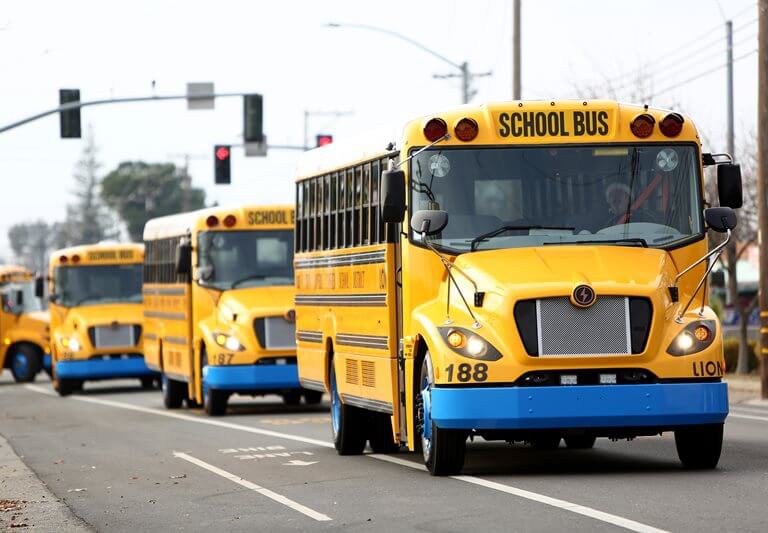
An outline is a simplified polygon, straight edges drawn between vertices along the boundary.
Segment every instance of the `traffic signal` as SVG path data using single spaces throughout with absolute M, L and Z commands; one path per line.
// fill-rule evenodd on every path
M 74 109 L 60 112 L 60 134 L 61 138 L 81 138 L 81 124 L 80 107 Z M 79 89 L 59 89 L 59 104 L 62 105 L 80 101 L 80 93 Z
M 316 147 L 320 147 L 328 145 L 332 143 L 333 141 L 333 136 L 329 134 L 319 134 L 317 135 L 316 136 Z
M 214 150 L 215 176 L 215 184 L 231 184 L 231 167 L 230 163 L 231 159 L 231 145 L 215 145 Z
M 259 94 L 250 94 L 244 96 L 244 139 L 246 143 L 254 142 L 259 143 L 263 142 L 263 97 Z

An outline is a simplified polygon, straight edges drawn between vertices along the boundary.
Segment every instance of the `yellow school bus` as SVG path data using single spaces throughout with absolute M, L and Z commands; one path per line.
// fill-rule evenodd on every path
M 209 415 L 225 415 L 229 397 L 234 393 L 251 395 L 280 394 L 288 404 L 299 403 L 303 395 L 307 403 L 320 403 L 323 394 L 313 391 L 303 391 L 299 386 L 295 353 L 295 320 L 293 308 L 293 237 L 294 209 L 288 206 L 245 206 L 234 208 L 212 208 L 150 220 L 145 226 L 144 237 L 146 249 L 143 292 L 144 298 L 145 353 L 148 365 L 162 373 L 164 405 L 168 408 L 178 408 L 185 401 L 192 406 L 203 405 Z
M 368 440 L 374 451 L 390 451 L 401 445 L 421 453 L 432 475 L 460 472 L 468 438 L 525 442 L 541 448 L 592 448 L 597 437 L 622 439 L 674 431 L 679 458 L 687 468 L 714 468 L 720 457 L 723 425 L 728 409 L 720 322 L 707 303 L 706 273 L 723 244 L 708 252 L 707 230 L 729 233 L 737 221 L 733 209 L 741 206 L 741 172 L 728 155 L 703 153 L 693 120 L 675 112 L 608 101 L 516 101 L 458 108 L 410 121 L 398 139 L 381 139 L 378 144 L 347 149 L 338 144 L 308 152 L 299 166 L 296 194 L 297 350 L 300 380 L 303 386 L 331 393 L 333 441 L 340 454 L 361 454 Z M 717 198 L 704 198 L 703 167 L 718 164 L 719 207 L 706 209 Z
M 41 301 L 35 295 L 35 279 L 33 273 L 25 267 L 14 265 L 0 265 L 0 297 L 2 304 L 0 311 L 0 337 L 2 341 L 0 348 L 0 372 L 5 368 L 9 368 L 16 382 L 32 382 L 40 370 L 50 370 L 49 329 L 49 320 L 48 313 L 42 309 Z
M 139 244 L 109 244 L 105 243 L 71 247 L 53 252 L 50 259 L 49 282 L 49 308 L 51 324 L 52 372 L 54 388 L 62 397 L 82 388 L 84 381 L 124 378 L 140 378 L 143 388 L 152 388 L 158 375 L 145 365 L 142 347 L 142 300 L 141 287 L 144 247 Z

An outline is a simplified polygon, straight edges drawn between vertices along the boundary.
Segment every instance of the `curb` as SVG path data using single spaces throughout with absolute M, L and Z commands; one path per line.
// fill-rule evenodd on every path
M 94 530 L 72 513 L 70 509 L 51 492 L 47 487 L 23 462 L 13 449 L 8 441 L 0 435 L 0 530 L 7 531 L 19 529 L 23 531 L 77 533 L 93 532 Z

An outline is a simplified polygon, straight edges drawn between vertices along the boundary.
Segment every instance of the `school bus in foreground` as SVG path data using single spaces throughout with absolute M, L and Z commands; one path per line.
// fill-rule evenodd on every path
M 321 401 L 322 393 L 301 390 L 298 380 L 295 352 L 295 321 L 293 307 L 293 235 L 294 209 L 288 206 L 244 206 L 236 208 L 213 208 L 149 220 L 144 229 L 145 246 L 144 299 L 145 351 L 148 365 L 162 372 L 164 405 L 168 408 L 179 408 L 185 399 L 190 406 L 203 405 L 209 415 L 224 415 L 231 394 L 280 394 L 288 405 L 299 403 L 303 395 L 306 403 L 315 404 Z
M 25 267 L 14 265 L 0 265 L 0 297 L 2 304 L 0 311 L 0 372 L 5 368 L 9 368 L 16 382 L 32 382 L 40 370 L 50 370 L 49 329 L 49 320 L 48 313 L 42 309 L 41 300 L 35 296 L 35 281 L 33 273 Z
M 389 451 L 400 445 L 421 452 L 432 475 L 460 472 L 468 438 L 525 442 L 541 448 L 557 448 L 563 439 L 569 448 L 592 448 L 596 437 L 620 439 L 674 432 L 679 458 L 687 468 L 715 468 L 720 456 L 723 426 L 728 410 L 720 323 L 707 302 L 705 257 L 717 255 L 722 245 L 708 253 L 707 230 L 729 233 L 737 222 L 732 208 L 741 207 L 740 171 L 727 155 L 704 154 L 692 119 L 670 111 L 603 101 L 519 101 L 464 107 L 412 120 L 396 142 L 346 152 L 339 144 L 308 152 L 299 167 L 296 222 L 297 352 L 301 384 L 331 394 L 334 444 L 341 454 L 361 454 L 368 440 L 374 451 Z M 704 197 L 703 166 L 718 164 L 719 208 L 706 208 L 718 199 Z
M 51 254 L 49 276 L 49 308 L 51 324 L 52 374 L 54 389 L 63 396 L 82 389 L 84 381 L 123 378 L 140 378 L 143 388 L 151 388 L 158 375 L 144 363 L 142 344 L 142 309 L 141 278 L 143 258 L 143 245 L 110 243 L 77 246 L 55 251 Z

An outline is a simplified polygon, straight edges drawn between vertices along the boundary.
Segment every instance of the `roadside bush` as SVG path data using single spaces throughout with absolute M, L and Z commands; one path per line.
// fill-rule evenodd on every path
M 724 340 L 724 355 L 727 372 L 735 372 L 737 367 L 738 360 L 739 344 L 738 338 L 730 337 L 725 339 Z M 758 368 L 758 361 L 756 356 L 757 342 L 749 340 L 748 345 L 749 362 L 748 365 L 749 371 L 751 372 Z

